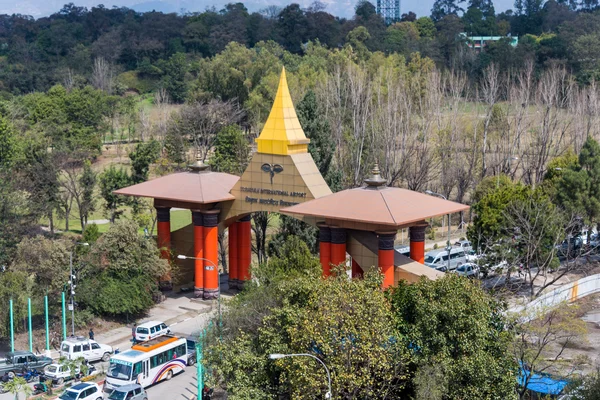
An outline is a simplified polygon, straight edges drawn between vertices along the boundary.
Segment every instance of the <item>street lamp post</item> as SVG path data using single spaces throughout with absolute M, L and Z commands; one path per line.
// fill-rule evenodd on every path
M 330 372 L 328 368 L 324 362 L 316 356 L 310 354 L 302 353 L 297 354 L 270 354 L 269 357 L 272 360 L 280 359 L 290 357 L 300 357 L 298 356 L 310 357 L 318 361 L 325 369 L 327 374 L 328 382 L 328 391 L 325 395 L 325 399 L 331 399 L 332 394 L 331 381 Z
M 71 307 L 72 321 L 72 336 L 75 336 L 75 323 L 74 319 L 75 297 L 75 292 L 74 290 L 76 286 L 74 283 L 73 266 L 73 251 L 70 251 L 70 276 L 69 280 L 70 288 Z M 76 242 L 75 245 L 89 246 L 89 243 L 85 242 Z
M 451 222 L 451 216 L 449 212 L 448 217 L 448 235 L 446 251 L 447 249 L 447 271 L 450 272 L 450 261 L 451 239 L 451 232 L 450 228 Z M 444 199 L 445 200 L 447 200 L 446 196 L 443 195 L 432 191 L 430 190 L 426 190 L 425 193 L 429 195 L 440 197 Z

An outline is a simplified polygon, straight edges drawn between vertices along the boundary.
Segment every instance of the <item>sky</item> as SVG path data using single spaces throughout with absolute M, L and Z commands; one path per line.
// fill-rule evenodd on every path
M 103 4 L 107 7 L 115 6 L 132 8 L 138 11 L 149 11 L 178 12 L 182 10 L 189 11 L 202 11 L 208 7 L 213 7 L 220 9 L 224 5 L 231 2 L 243 2 L 251 12 L 260 10 L 269 5 L 277 5 L 283 7 L 293 2 L 298 3 L 303 7 L 308 7 L 314 0 L 200 0 L 17 0 L 0 0 L 0 14 L 8 14 L 19 13 L 37 18 L 49 15 L 61 9 L 64 4 L 72 1 L 78 6 L 84 6 L 90 8 L 99 4 Z M 339 17 L 351 18 L 354 13 L 354 6 L 358 0 L 320 0 L 327 6 L 326 11 Z M 434 0 L 407 0 L 401 2 L 401 14 L 412 10 L 419 16 L 429 16 Z M 513 7 L 513 0 L 495 0 L 496 13 Z M 376 5 L 376 0 L 371 1 Z

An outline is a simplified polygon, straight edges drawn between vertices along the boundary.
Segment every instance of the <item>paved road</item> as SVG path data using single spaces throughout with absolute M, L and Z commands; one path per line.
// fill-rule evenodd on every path
M 196 367 L 187 367 L 185 371 L 176 376 L 170 381 L 165 381 L 147 389 L 149 396 L 149 400 L 191 400 L 196 399 Z M 175 324 L 171 325 L 172 332 L 177 335 L 184 336 L 195 334 L 205 327 L 210 317 L 210 314 L 201 314 L 196 316 Z M 131 341 L 124 341 L 114 346 L 123 351 L 131 347 Z M 0 395 L 0 400 L 14 400 L 13 395 L 6 393 Z M 108 363 L 100 363 L 94 364 L 98 370 L 106 370 Z M 25 399 L 22 394 L 20 400 Z

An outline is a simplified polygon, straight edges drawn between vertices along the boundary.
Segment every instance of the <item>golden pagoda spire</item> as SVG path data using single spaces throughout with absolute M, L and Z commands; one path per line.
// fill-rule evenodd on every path
M 258 145 L 258 152 L 268 154 L 288 155 L 307 152 L 307 147 L 310 140 L 306 138 L 297 116 L 289 91 L 286 77 L 285 68 L 283 68 L 280 79 L 279 85 L 271 111 L 263 129 L 256 141 Z

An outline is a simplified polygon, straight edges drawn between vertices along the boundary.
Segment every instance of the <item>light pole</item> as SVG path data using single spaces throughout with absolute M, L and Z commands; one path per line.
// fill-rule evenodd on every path
M 70 300 L 72 319 L 72 336 L 75 337 L 75 323 L 74 319 L 75 297 L 75 292 L 74 290 L 76 286 L 74 282 L 75 277 L 73 273 L 73 251 L 70 251 L 70 275 L 69 279 L 70 289 L 70 296 L 71 302 Z M 76 242 L 75 245 L 89 246 L 89 243 L 85 242 Z
M 450 272 L 450 260 L 451 240 L 451 232 L 450 228 L 451 222 L 451 216 L 449 212 L 448 214 L 448 230 L 447 249 L 446 247 L 447 253 L 447 271 Z M 445 199 L 443 200 L 447 200 L 446 196 L 443 195 L 432 191 L 430 190 L 426 190 L 425 193 L 429 195 L 435 196 Z
M 332 394 L 331 383 L 331 379 L 329 370 L 325 363 L 317 357 L 313 355 L 304 353 L 300 353 L 298 354 L 270 354 L 269 359 L 273 360 L 285 358 L 290 357 L 300 357 L 300 356 L 313 358 L 319 362 L 325 369 L 327 374 L 328 382 L 328 391 L 325 395 L 325 399 L 331 399 Z
M 182 260 L 189 259 L 207 261 L 217 270 L 218 279 L 218 312 L 219 322 L 219 326 L 220 328 L 222 324 L 221 317 L 221 296 L 220 275 L 218 271 L 218 267 L 212 260 L 205 258 L 192 257 L 179 254 L 177 258 Z M 208 269 L 207 265 L 203 268 Z

